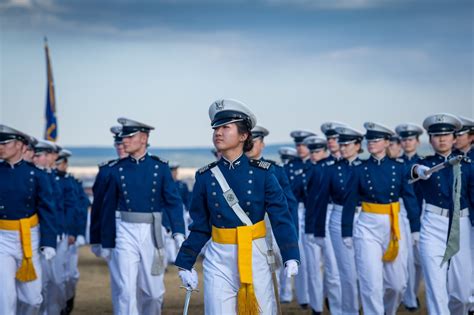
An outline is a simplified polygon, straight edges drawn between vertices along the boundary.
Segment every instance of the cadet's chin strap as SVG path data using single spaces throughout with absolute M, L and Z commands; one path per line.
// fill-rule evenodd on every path
M 458 164 L 453 165 L 453 175 L 454 179 L 453 184 L 453 200 L 454 206 L 452 218 L 447 241 L 447 245 L 446 250 L 441 263 L 441 266 L 448 261 L 459 251 L 460 247 L 460 208 L 461 184 L 462 180 L 461 163 L 456 163 Z

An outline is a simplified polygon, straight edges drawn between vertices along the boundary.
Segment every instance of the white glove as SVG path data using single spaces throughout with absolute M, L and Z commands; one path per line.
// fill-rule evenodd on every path
M 353 246 L 353 241 L 352 237 L 344 237 L 343 240 L 344 245 L 348 248 L 351 249 Z
M 112 248 L 101 248 L 100 253 L 100 257 L 101 257 L 107 261 L 111 260 Z
M 285 270 L 284 270 L 286 277 L 290 278 L 298 274 L 298 269 L 299 269 L 297 261 L 292 259 L 285 262 Z
M 82 235 L 78 235 L 76 239 L 76 246 L 79 246 L 77 247 L 85 245 L 86 243 L 85 237 Z
M 102 247 L 100 244 L 92 244 L 90 248 L 91 248 L 91 252 L 97 257 L 99 258 L 101 257 L 101 253 Z
M 197 273 L 193 268 L 191 271 L 183 269 L 181 269 L 178 274 L 181 279 L 183 286 L 188 287 L 189 287 L 194 290 L 197 288 L 198 284 L 198 277 Z
M 41 247 L 40 252 L 41 250 L 41 254 L 45 257 L 46 260 L 51 260 L 56 254 L 56 250 L 54 248 L 50 247 Z
M 173 237 L 177 248 L 178 250 L 182 247 L 181 246 L 185 240 L 185 236 L 184 235 L 180 233 L 175 233 Z
M 426 175 L 425 172 L 430 169 L 430 168 L 423 165 L 417 165 L 416 168 L 416 173 L 421 179 L 426 180 L 430 178 L 431 174 Z
M 413 246 L 418 246 L 420 238 L 420 232 L 413 232 L 412 235 L 412 240 Z
M 316 244 L 320 247 L 323 248 L 325 245 L 325 238 L 323 237 L 315 237 L 315 239 L 314 239 Z

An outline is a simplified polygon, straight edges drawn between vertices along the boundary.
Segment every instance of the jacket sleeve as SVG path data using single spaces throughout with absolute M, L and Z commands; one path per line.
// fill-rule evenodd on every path
M 177 188 L 177 186 L 172 177 L 171 172 L 167 165 L 161 168 L 163 171 L 162 198 L 164 202 L 164 210 L 166 211 L 169 218 L 169 221 L 173 234 L 178 233 L 185 234 L 184 224 L 183 209 L 183 204 Z
M 40 246 L 44 246 L 56 248 L 57 238 L 57 226 L 56 209 L 54 205 L 52 191 L 52 186 L 50 181 L 45 174 L 41 173 L 37 177 L 37 187 L 36 185 L 37 192 L 36 205 L 38 212 L 40 223 Z
M 419 206 L 418 200 L 415 194 L 414 186 L 408 183 L 411 171 L 411 167 L 406 166 L 402 164 L 403 173 L 402 180 L 401 195 L 404 202 L 405 207 L 407 211 L 407 216 L 409 220 L 410 224 L 411 232 L 420 232 L 420 222 L 421 210 Z
M 296 260 L 300 260 L 296 230 L 291 216 L 288 207 L 283 191 L 272 171 L 265 171 L 265 208 L 268 214 L 276 241 L 278 245 L 284 262 L 292 259 Z
M 204 175 L 197 174 L 192 196 L 191 204 L 189 212 L 193 222 L 189 227 L 190 233 L 188 237 L 181 247 L 177 256 L 175 263 L 176 266 L 187 270 L 191 270 L 201 250 L 211 237 L 212 228 L 211 226 L 209 209 L 207 205 L 207 198 L 205 184 L 202 177 Z
M 344 203 L 343 207 L 343 211 L 341 221 L 341 227 L 342 237 L 352 237 L 353 231 L 353 223 L 356 209 L 360 201 L 360 178 L 361 168 L 357 166 L 352 173 L 348 181 L 347 189 L 350 191 Z

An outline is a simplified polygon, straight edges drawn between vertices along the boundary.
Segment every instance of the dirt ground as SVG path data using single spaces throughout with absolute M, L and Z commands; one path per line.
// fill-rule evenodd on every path
M 81 274 L 79 283 L 77 289 L 75 308 L 73 314 L 78 315 L 113 314 L 110 294 L 109 277 L 108 269 L 106 263 L 102 260 L 95 257 L 90 251 L 89 247 L 85 246 L 80 249 L 79 268 Z M 165 276 L 165 284 L 166 290 L 163 314 L 182 314 L 185 294 L 184 289 L 179 289 L 180 281 L 177 275 L 176 267 L 170 266 Z M 203 296 L 202 291 L 193 294 L 190 305 L 189 312 L 190 315 L 196 315 L 203 314 Z M 283 305 L 283 314 L 294 315 L 302 315 L 311 314 L 310 310 L 302 310 L 295 301 L 290 304 Z M 426 309 L 422 308 L 419 312 L 411 313 L 405 311 L 403 307 L 400 307 L 398 314 L 426 314 Z M 197 263 L 196 268 L 199 274 L 200 287 L 202 290 L 202 272 L 201 263 Z M 424 294 L 421 294 L 422 304 L 424 307 Z M 323 314 L 330 314 L 327 311 Z

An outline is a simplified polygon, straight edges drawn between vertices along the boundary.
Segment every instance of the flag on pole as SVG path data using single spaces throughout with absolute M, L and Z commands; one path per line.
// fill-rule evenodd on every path
M 46 55 L 47 75 L 47 89 L 46 108 L 45 113 L 46 123 L 44 139 L 55 142 L 57 139 L 58 134 L 58 130 L 56 112 L 56 105 L 53 79 L 52 68 L 49 54 L 49 50 L 47 42 L 47 38 L 45 38 L 45 51 Z

